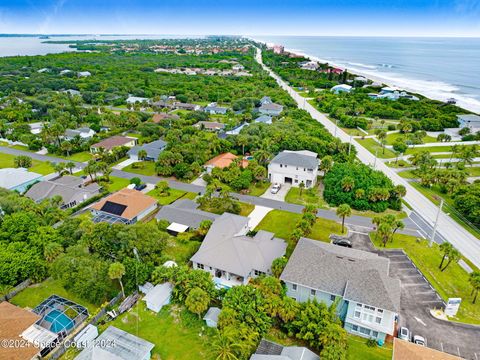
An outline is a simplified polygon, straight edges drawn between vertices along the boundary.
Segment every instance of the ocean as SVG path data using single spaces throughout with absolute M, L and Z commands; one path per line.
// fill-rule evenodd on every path
M 288 36 L 254 36 L 255 40 L 271 44 L 282 44 L 288 50 L 345 68 L 351 72 L 366 76 L 400 88 L 442 101 L 452 97 L 456 99 L 458 105 L 471 111 L 480 113 L 480 38 L 404 38 L 370 37 L 310 37 Z M 74 50 L 63 44 L 45 44 L 43 39 L 36 37 L 0 37 L 0 56 L 31 55 L 40 55 Z M 181 38 L 186 36 L 164 35 L 131 35 L 109 36 L 76 35 L 72 36 L 54 36 L 50 40 L 85 39 L 144 39 Z M 187 36 L 192 38 L 202 36 Z
M 433 99 L 444 100 L 454 97 L 458 105 L 471 111 L 480 113 L 480 38 L 401 38 L 379 37 L 308 37 L 286 36 L 254 36 L 254 39 L 269 44 L 280 44 L 290 51 L 306 55 L 312 58 L 348 69 L 350 71 L 412 92 L 416 92 Z

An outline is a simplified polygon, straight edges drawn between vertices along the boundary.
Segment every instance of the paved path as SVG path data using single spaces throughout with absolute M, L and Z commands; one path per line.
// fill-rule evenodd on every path
M 375 168 L 381 171 L 389 177 L 395 185 L 403 185 L 407 189 L 407 193 L 404 199 L 413 209 L 414 212 L 429 226 L 435 223 L 439 208 L 408 183 L 406 179 L 400 177 L 396 172 L 380 161 L 375 161 L 375 156 L 362 146 L 354 139 L 340 128 L 336 128 L 335 124 L 329 120 L 326 116 L 311 105 L 288 85 L 277 75 L 262 63 L 261 49 L 257 49 L 256 60 L 277 82 L 296 101 L 300 108 L 309 112 L 312 117 L 323 125 L 330 132 L 338 137 L 343 142 L 350 142 L 357 148 L 357 158 L 365 164 L 373 166 L 376 164 Z M 455 221 L 444 213 L 442 212 L 439 218 L 437 230 L 438 234 L 451 243 L 465 256 L 477 266 L 480 267 L 480 240 L 475 237 Z
M 255 229 L 256 227 L 262 220 L 267 214 L 269 212 L 274 209 L 268 207 L 260 206 L 257 205 L 252 212 L 248 215 L 249 219 L 249 223 L 248 224 L 250 229 Z
M 115 169 L 120 170 L 138 161 L 129 158 L 113 166 L 112 169 Z

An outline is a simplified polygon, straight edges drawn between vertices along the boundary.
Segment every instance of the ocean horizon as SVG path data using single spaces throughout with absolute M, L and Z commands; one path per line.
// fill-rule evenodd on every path
M 444 101 L 449 98 L 455 98 L 459 106 L 473 112 L 480 112 L 480 38 L 402 37 L 355 37 L 333 36 L 253 36 L 252 39 L 268 44 L 282 44 L 286 50 L 306 56 L 312 59 L 338 66 L 346 69 L 350 72 L 357 74 L 434 99 Z
M 345 68 L 354 73 L 434 99 L 443 101 L 449 98 L 455 98 L 458 105 L 470 111 L 480 113 L 480 38 L 464 38 L 384 37 L 318 36 L 247 36 L 255 40 L 269 44 L 281 44 L 289 51 L 304 55 L 312 59 Z M 76 50 L 64 44 L 46 44 L 43 39 L 30 35 L 0 36 L 0 57 L 22 55 L 42 55 Z M 199 35 L 52 35 L 52 40 L 93 39 L 111 40 L 118 39 L 149 39 L 203 37 Z

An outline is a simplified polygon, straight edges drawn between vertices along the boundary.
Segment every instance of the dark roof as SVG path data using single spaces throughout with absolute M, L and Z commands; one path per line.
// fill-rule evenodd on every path
M 100 210 L 114 215 L 121 216 L 127 207 L 126 205 L 120 204 L 115 203 L 110 201 L 106 201 Z
M 177 223 L 188 226 L 190 228 L 194 229 L 198 228 L 201 222 L 205 220 L 209 220 L 214 221 L 219 215 L 200 210 L 197 209 L 198 205 L 193 201 L 186 199 L 180 199 L 170 205 L 163 206 L 160 210 L 155 217 L 159 220 L 163 219 L 168 221 L 171 223 Z
M 286 165 L 296 166 L 314 169 L 318 168 L 319 162 L 317 158 L 317 154 L 309 151 L 288 151 L 286 150 L 281 152 L 271 160 L 271 163 L 276 163 Z
M 391 311 L 398 312 L 400 306 L 399 302 L 400 296 L 400 280 L 388 277 L 389 269 L 389 260 L 374 253 L 341 247 L 301 237 L 280 278 L 282 280 L 326 292 L 330 294 L 341 296 L 348 300 L 353 301 Z
M 166 141 L 161 140 L 157 140 L 140 146 L 135 146 L 128 151 L 128 155 L 138 155 L 138 154 L 141 150 L 145 150 L 147 152 L 147 156 L 148 158 L 157 159 L 159 155 L 164 149 L 167 145 Z

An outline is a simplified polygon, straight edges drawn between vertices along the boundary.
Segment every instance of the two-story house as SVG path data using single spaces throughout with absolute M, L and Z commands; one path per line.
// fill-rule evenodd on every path
M 303 182 L 306 188 L 312 188 L 316 183 L 318 174 L 319 160 L 316 153 L 307 150 L 299 151 L 294 151 L 284 150 L 271 160 L 270 164 L 268 166 L 268 178 L 271 183 L 290 184 L 293 186 L 298 187 Z
M 271 274 L 271 265 L 274 259 L 281 257 L 285 254 L 287 246 L 284 240 L 274 237 L 274 233 L 259 231 L 253 236 L 246 236 L 250 229 L 248 225 L 249 218 L 228 213 L 224 213 L 214 220 L 201 246 L 191 259 L 194 269 L 200 269 L 210 273 L 218 287 L 229 288 L 236 285 L 248 284 L 249 280 L 263 274 Z
M 338 300 L 337 311 L 347 331 L 357 335 L 378 340 L 384 341 L 386 336 L 394 334 L 395 320 L 400 307 L 400 280 L 389 277 L 389 259 L 373 253 L 342 247 L 305 238 L 301 238 L 291 256 L 280 278 L 287 286 L 287 295 L 300 302 L 316 299 L 329 305 Z

